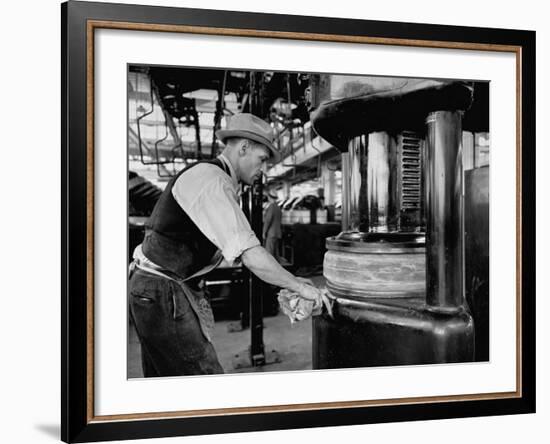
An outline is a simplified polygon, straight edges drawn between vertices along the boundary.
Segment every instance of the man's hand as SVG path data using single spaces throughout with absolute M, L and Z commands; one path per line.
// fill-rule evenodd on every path
M 318 304 L 321 299 L 321 291 L 312 285 L 305 283 L 301 282 L 299 288 L 298 292 L 299 296 L 304 299 L 312 301 Z
M 309 280 L 311 279 L 296 276 L 296 280 L 301 283 L 312 286 L 315 286 L 312 280 Z

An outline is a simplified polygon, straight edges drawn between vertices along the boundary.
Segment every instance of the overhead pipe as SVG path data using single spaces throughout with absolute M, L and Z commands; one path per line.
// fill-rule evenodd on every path
M 160 176 L 160 165 L 165 165 L 169 163 L 173 163 L 172 160 L 159 161 L 158 147 L 158 143 L 155 143 L 155 161 L 149 162 L 144 159 L 144 144 L 142 140 L 141 133 L 141 120 L 146 117 L 150 115 L 154 112 L 154 91 L 152 78 L 149 75 L 150 85 L 150 99 L 151 109 L 140 116 L 136 118 L 137 126 L 137 132 L 138 144 L 140 155 L 140 160 L 143 165 L 156 165 Z

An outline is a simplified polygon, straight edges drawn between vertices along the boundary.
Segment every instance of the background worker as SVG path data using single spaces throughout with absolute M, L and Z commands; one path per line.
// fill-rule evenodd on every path
M 282 212 L 277 203 L 277 195 L 274 189 L 267 192 L 268 204 L 263 215 L 263 237 L 265 249 L 280 263 L 279 253 L 280 243 L 282 236 L 281 222 L 282 218 Z

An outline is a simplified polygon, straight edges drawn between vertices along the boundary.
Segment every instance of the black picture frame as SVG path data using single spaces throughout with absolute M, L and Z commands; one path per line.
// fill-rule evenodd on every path
M 62 127 L 62 334 L 61 435 L 64 442 L 84 442 L 299 428 L 528 413 L 535 412 L 535 125 L 535 32 L 529 31 L 450 26 L 268 14 L 69 1 L 61 5 L 62 41 Z M 518 391 L 493 397 L 470 397 L 464 400 L 438 399 L 404 403 L 397 400 L 381 404 L 348 406 L 344 403 L 305 409 L 290 406 L 286 409 L 240 410 L 225 414 L 216 413 L 191 416 L 143 415 L 137 418 L 95 417 L 93 413 L 93 314 L 93 189 L 94 185 L 93 154 L 93 92 L 90 81 L 93 75 L 93 31 L 100 27 L 175 32 L 202 32 L 206 29 L 214 34 L 262 36 L 340 41 L 367 41 L 371 43 L 450 48 L 470 47 L 491 50 L 506 47 L 517 54 L 518 98 L 517 118 L 519 123 L 517 136 L 518 178 L 517 200 L 518 204 L 517 262 L 518 280 L 517 292 L 518 310 Z

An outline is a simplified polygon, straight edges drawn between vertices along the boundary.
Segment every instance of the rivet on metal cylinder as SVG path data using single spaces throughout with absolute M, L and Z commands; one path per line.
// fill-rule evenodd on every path
M 426 229 L 426 303 L 430 309 L 441 311 L 455 311 L 460 309 L 464 304 L 463 285 L 463 205 L 462 182 L 462 113 L 458 111 L 438 111 L 429 114 L 426 121 L 427 129 L 425 156 Z

